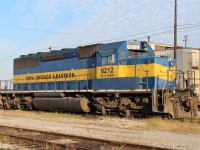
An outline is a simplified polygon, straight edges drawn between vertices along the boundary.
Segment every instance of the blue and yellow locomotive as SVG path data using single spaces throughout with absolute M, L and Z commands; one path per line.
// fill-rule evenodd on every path
M 154 52 L 147 42 L 141 41 L 131 41 L 123 41 L 105 44 L 98 44 L 76 47 L 78 48 L 69 48 L 47 52 L 39 52 L 35 54 L 24 55 L 14 60 L 14 65 L 13 94 L 15 91 L 15 98 L 9 98 L 3 95 L 2 100 L 5 106 L 9 105 L 15 107 L 44 110 L 79 112 L 96 112 L 104 114 L 111 113 L 120 113 L 128 116 L 136 114 L 150 115 L 155 114 L 166 114 L 175 117 L 182 117 L 196 115 L 196 99 L 190 89 L 183 89 L 177 88 L 176 75 L 177 74 L 175 61 L 165 57 L 155 57 Z

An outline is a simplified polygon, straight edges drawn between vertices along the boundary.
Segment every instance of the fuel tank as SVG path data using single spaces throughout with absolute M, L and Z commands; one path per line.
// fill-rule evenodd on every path
M 57 98 L 53 98 L 37 97 L 39 98 L 34 98 L 33 101 L 34 106 L 39 110 L 44 110 L 57 111 L 61 111 L 78 112 L 82 112 L 86 113 L 90 112 L 89 101 L 87 98 L 68 97 Z

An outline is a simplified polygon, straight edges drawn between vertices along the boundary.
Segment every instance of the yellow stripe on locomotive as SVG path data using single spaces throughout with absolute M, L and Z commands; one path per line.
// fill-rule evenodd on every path
M 98 79 L 111 78 L 123 78 L 136 77 L 140 78 L 151 77 L 159 78 L 170 82 L 174 80 L 176 75 L 175 72 L 169 72 L 168 77 L 167 76 L 167 72 L 169 69 L 168 67 L 153 63 L 153 64 L 132 65 L 115 65 L 103 66 L 95 68 L 86 69 L 74 70 L 70 70 L 53 72 L 37 73 L 33 74 L 29 74 L 15 75 L 14 78 L 14 83 L 26 83 L 45 82 L 66 81 L 73 81 Z

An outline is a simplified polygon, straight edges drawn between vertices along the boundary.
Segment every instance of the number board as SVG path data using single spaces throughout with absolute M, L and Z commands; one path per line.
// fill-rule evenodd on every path
M 104 67 L 98 67 L 97 70 L 97 78 L 110 78 L 117 77 L 117 71 L 118 73 L 117 68 L 118 67 L 112 66 L 106 66 Z
M 127 45 L 127 49 L 132 50 L 140 50 L 140 45 L 138 44 L 129 44 L 131 45 Z

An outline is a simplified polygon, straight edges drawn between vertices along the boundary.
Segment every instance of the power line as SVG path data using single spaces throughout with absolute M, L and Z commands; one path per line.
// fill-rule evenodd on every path
M 162 32 L 149 35 L 150 36 L 159 36 L 171 33 L 175 30 L 169 30 L 167 31 Z M 184 30 L 185 31 L 189 31 L 185 29 L 199 28 L 200 26 L 200 25 L 196 25 L 196 26 L 185 27 L 183 28 L 178 28 L 177 31 L 179 31 L 179 32 Z M 145 36 L 141 36 L 143 37 L 134 38 L 137 39 L 139 39 L 147 37 Z
M 160 36 L 171 33 L 175 30 L 167 30 L 169 31 L 165 31 L 153 34 L 148 35 L 149 36 Z M 186 27 L 178 28 L 177 31 L 179 32 L 184 30 L 185 31 L 187 29 L 196 28 L 200 27 L 200 24 L 198 24 L 198 25 Z M 106 42 L 113 41 L 117 39 L 118 40 L 125 39 L 125 37 L 123 37 L 119 38 L 117 38 L 106 40 L 100 41 L 95 43 L 101 43 Z M 137 37 L 133 38 L 135 39 L 139 39 L 148 37 L 147 36 L 146 34 L 145 36 Z M 131 35 L 129 36 L 125 36 L 127 37 L 131 37 L 135 36 L 135 35 Z M 90 45 L 94 43 L 88 43 L 90 44 L 86 44 L 86 45 Z M 136 35 L 140 35 L 141 34 L 136 34 Z
M 14 26 L 12 26 L 0 25 L 0 27 L 9 28 L 23 30 L 33 31 L 36 32 L 44 32 L 49 33 L 60 34 L 64 35 L 79 36 L 84 36 L 93 37 L 97 37 L 97 36 L 92 35 L 88 35 L 87 33 L 87 35 L 83 34 L 76 34 L 60 32 L 45 30 L 37 29 L 29 28 L 25 28 Z M 98 37 L 99 38 L 104 38 L 102 37 Z
M 187 29 L 196 28 L 200 27 L 200 24 L 192 24 L 192 26 L 180 25 L 178 26 L 185 26 L 187 27 L 178 28 L 177 31 L 179 32 L 184 30 L 185 31 Z M 161 36 L 163 35 L 172 33 L 175 30 L 169 30 L 165 31 L 149 35 L 147 35 L 151 37 L 154 36 Z M 83 45 L 88 45 L 95 44 L 93 43 L 86 43 L 88 44 L 83 43 L 85 44 L 81 44 L 66 46 L 61 46 L 53 47 L 53 46 L 50 48 L 56 48 L 67 47 L 71 47 Z M 100 43 L 112 41 L 126 38 L 124 37 L 118 37 L 120 38 L 115 38 L 101 41 L 97 42 L 94 42 L 96 43 Z M 126 37 L 130 37 L 143 34 L 147 33 L 151 32 L 150 31 L 148 32 L 138 33 L 138 34 L 126 36 Z M 147 36 L 146 35 L 144 36 L 133 38 L 136 39 L 146 38 Z M 17 54 L 15 55 L 8 56 L 2 57 L 0 57 L 0 59 L 3 58 L 13 57 L 17 55 Z M 41 49 L 37 51 L 47 50 L 48 48 L 49 47 L 42 49 Z M 151 30 L 154 31 L 159 31 L 157 30 Z M 169 28 L 171 27 L 167 27 L 165 29 Z M 187 25 L 189 25 L 188 23 Z
M 128 37 L 133 37 L 133 36 L 136 38 L 133 38 L 137 40 L 138 39 L 146 38 L 147 36 L 135 37 L 137 35 L 140 35 L 144 33 L 149 33 L 150 31 L 148 32 L 138 33 L 138 34 L 126 36 L 127 37 L 122 37 L 110 39 L 100 41 L 91 43 L 76 44 L 65 46 L 67 45 L 61 46 L 53 46 L 50 48 L 57 48 L 70 47 L 74 47 L 82 45 L 90 45 L 96 43 L 100 43 L 107 42 L 111 41 L 124 39 Z M 200 27 L 200 24 L 194 24 L 193 26 L 178 28 L 177 30 L 178 32 L 185 31 L 189 31 L 185 29 L 187 29 L 196 28 Z M 160 36 L 172 33 L 174 30 L 168 30 L 166 31 L 157 33 L 149 35 L 148 36 Z M 182 26 L 187 26 L 185 25 L 179 25 Z M 189 25 L 188 23 L 187 25 Z M 168 26 L 167 28 L 169 28 Z
M 136 34 L 126 36 L 118 38 L 114 38 L 116 39 L 119 39 L 131 37 L 139 35 L 144 34 L 151 32 L 157 31 L 170 28 L 174 26 L 170 26 L 168 27 L 160 28 L 153 30 L 149 31 Z M 186 24 L 178 25 L 179 27 L 183 26 L 189 26 L 187 25 L 195 26 L 199 26 L 200 24 L 200 23 L 196 23 L 194 24 Z M 181 28 L 179 28 L 179 29 L 180 29 Z M 171 30 L 170 29 L 170 31 L 171 31 Z M 172 29 L 172 31 L 173 31 L 173 30 Z
M 38 32 L 54 33 L 57 34 L 69 35 L 74 36 L 86 36 L 90 37 L 105 38 L 103 37 L 98 37 L 93 35 L 77 34 L 71 33 L 59 32 L 46 30 L 38 29 L 30 28 L 26 28 L 15 26 L 9 26 L 0 24 L 0 27 L 9 28 L 23 30 Z M 147 33 L 152 32 L 159 30 L 168 29 L 166 28 L 170 28 L 173 26 L 167 26 L 169 27 L 164 27 L 152 30 L 147 32 L 143 32 L 138 34 L 134 34 L 136 35 L 139 35 Z M 180 26 L 195 25 L 200 24 L 200 23 L 196 23 L 194 24 L 183 24 L 178 26 Z M 127 35 L 129 36 L 119 37 L 121 38 L 125 38 L 133 36 L 133 35 Z M 117 39 L 119 38 L 114 38 Z
M 112 41 L 119 39 L 117 40 L 122 39 L 124 39 L 124 37 L 119 37 L 121 38 L 115 38 L 101 41 L 90 43 L 84 44 L 86 43 L 80 44 L 78 44 L 74 45 L 76 44 L 65 46 L 67 45 L 63 46 L 58 46 L 54 47 L 56 46 L 53 47 L 53 46 L 50 48 L 57 48 L 70 47 L 74 47 L 82 45 L 90 45 L 96 43 L 100 43 Z M 200 27 L 200 24 L 194 24 L 196 25 L 179 28 L 177 30 L 178 32 L 183 31 L 189 31 L 185 29 L 188 29 Z M 174 30 L 168 30 L 166 31 L 157 33 L 149 35 L 149 36 L 153 37 L 151 36 L 160 36 L 172 33 Z M 146 38 L 146 34 L 145 36 L 144 36 L 133 38 L 138 40 L 139 39 Z M 136 35 L 140 35 L 144 33 L 138 33 L 140 34 L 130 35 L 125 37 L 131 37 Z M 43 49 L 37 50 L 40 51 L 45 50 L 49 48 L 45 48 Z M 184 26 L 186 25 L 181 25 Z M 148 33 L 147 31 L 146 33 Z
M 138 39 L 145 38 L 148 36 L 155 36 L 167 34 L 171 33 L 175 30 L 171 29 L 173 30 L 169 30 L 153 34 L 143 36 L 139 37 L 135 37 L 135 36 L 144 34 L 155 31 L 159 31 L 157 30 L 153 30 L 151 31 L 135 34 L 126 36 L 117 38 L 109 39 L 96 42 L 90 43 L 84 44 L 86 43 L 75 45 L 70 45 L 70 47 L 73 46 L 88 45 L 90 45 L 96 43 L 101 43 L 113 41 L 118 40 L 125 40 L 123 39 L 134 37 L 134 39 Z M 187 26 L 186 27 L 179 28 L 176 30 L 180 31 L 190 28 L 195 28 L 200 26 L 200 23 L 196 24 L 191 24 L 192 26 L 188 26 L 185 25 L 190 25 L 190 24 L 180 25 L 178 26 Z M 59 46 L 55 47 L 51 47 L 54 48 L 58 48 L 65 47 L 67 46 Z M 166 27 L 165 26 L 165 30 L 166 29 L 171 27 Z M 159 29 L 159 30 L 164 29 L 164 28 L 160 28 L 162 29 Z

